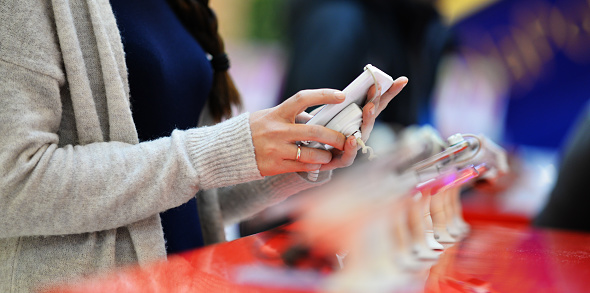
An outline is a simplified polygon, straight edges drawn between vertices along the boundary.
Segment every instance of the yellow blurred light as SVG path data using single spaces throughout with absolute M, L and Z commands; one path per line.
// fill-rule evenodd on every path
M 526 66 L 530 73 L 536 74 L 540 71 L 541 67 L 541 60 L 534 44 L 530 37 L 525 33 L 517 28 L 513 28 L 512 33 L 513 39 L 514 39 Z
M 539 54 L 539 55 L 543 62 L 546 62 L 550 60 L 554 54 L 552 49 L 547 38 L 545 30 L 544 30 L 540 20 L 537 19 L 529 28 L 529 32 L 533 41 L 533 44 Z
M 218 19 L 219 27 L 219 31 L 222 37 L 229 39 L 242 39 L 246 37 L 247 33 L 247 23 L 250 21 L 248 16 L 249 8 L 251 5 L 252 0 L 210 0 L 210 6 L 215 12 Z
M 498 0 L 437 0 L 436 5 L 438 10 L 446 21 L 447 23 L 451 24 L 475 12 L 492 3 Z
M 551 35 L 553 40 L 555 44 L 558 48 L 562 48 L 564 45 L 567 38 L 567 24 L 562 14 L 558 9 L 554 7 L 551 11 L 550 16 L 550 25 Z

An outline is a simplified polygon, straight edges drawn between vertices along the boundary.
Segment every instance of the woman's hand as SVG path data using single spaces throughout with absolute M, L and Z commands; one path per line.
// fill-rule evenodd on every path
M 281 104 L 273 108 L 259 111 L 251 114 L 250 123 L 258 168 L 262 176 L 267 176 L 290 172 L 306 172 L 318 170 L 325 171 L 350 166 L 354 161 L 359 147 L 354 136 L 345 138 L 343 134 L 325 127 L 316 125 L 294 124 L 307 122 L 312 116 L 303 111 L 308 108 L 316 105 L 341 103 L 344 99 L 342 91 L 327 89 L 301 91 Z M 363 121 L 361 127 L 362 140 L 366 142 L 374 126 L 376 118 L 396 95 L 401 91 L 408 81 L 407 77 L 399 77 L 394 82 L 390 89 L 381 95 L 381 85 L 377 84 L 371 87 L 368 92 L 369 101 L 363 108 Z M 333 146 L 335 149 L 328 151 L 301 146 L 300 157 L 297 161 L 297 141 L 316 141 Z
M 329 164 L 332 160 L 332 153 L 329 151 L 301 146 L 299 161 L 297 158 L 298 147 L 295 142 L 302 141 L 315 141 L 330 145 L 339 150 L 340 160 L 352 163 L 356 154 L 356 145 L 351 145 L 344 135 L 336 131 L 317 125 L 295 124 L 303 119 L 307 121 L 308 117 L 304 111 L 308 107 L 325 104 L 337 104 L 344 101 L 345 95 L 341 91 L 329 89 L 318 89 L 301 91 L 278 106 L 252 113 L 250 117 L 250 125 L 258 168 L 262 176 L 268 176 L 290 172 L 306 172 L 318 170 L 323 164 Z
M 367 141 L 374 126 L 376 117 L 384 110 L 392 99 L 405 87 L 408 82 L 408 78 L 404 76 L 397 78 L 392 85 L 383 95 L 379 95 L 381 92 L 381 85 L 377 83 L 369 89 L 367 96 L 369 101 L 363 108 L 363 122 L 361 126 L 361 133 L 363 142 Z

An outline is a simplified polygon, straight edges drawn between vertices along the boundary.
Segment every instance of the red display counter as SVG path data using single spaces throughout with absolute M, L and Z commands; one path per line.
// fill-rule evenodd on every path
M 475 223 L 469 236 L 444 251 L 440 258 L 430 270 L 429 276 L 423 285 L 426 292 L 590 292 L 590 234 L 551 230 L 532 229 L 522 225 L 496 225 Z M 143 268 L 128 268 L 58 288 L 52 292 L 250 292 L 315 292 L 313 285 L 300 283 L 306 278 L 297 277 L 298 282 L 289 282 L 289 276 L 298 272 L 280 273 L 285 267 L 280 255 L 293 242 L 291 231 L 283 229 L 275 230 L 204 248 L 171 257 L 166 261 Z M 257 278 L 260 268 L 272 273 L 273 285 L 269 284 L 268 276 Z

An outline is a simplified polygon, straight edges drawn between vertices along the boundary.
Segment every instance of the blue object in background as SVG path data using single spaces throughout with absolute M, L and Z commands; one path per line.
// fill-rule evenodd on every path
M 486 56 L 495 57 L 503 64 L 510 76 L 511 86 L 504 131 L 505 135 L 503 143 L 513 145 L 523 145 L 556 149 L 561 148 L 578 117 L 590 99 L 590 2 L 582 0 L 547 1 L 537 0 L 504 0 L 495 3 L 459 22 L 454 27 L 459 41 L 465 50 Z

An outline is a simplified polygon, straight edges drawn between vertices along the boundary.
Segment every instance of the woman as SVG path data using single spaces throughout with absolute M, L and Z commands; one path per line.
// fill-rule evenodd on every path
M 321 166 L 323 171 L 348 165 L 354 160 L 356 149 L 354 141 L 326 128 L 295 124 L 295 120 L 308 106 L 342 102 L 342 92 L 327 89 L 303 91 L 276 107 L 252 113 L 245 113 L 212 126 L 173 131 L 169 136 L 139 143 L 131 111 L 126 65 L 120 33 L 110 4 L 103 0 L 56 0 L 52 1 L 13 1 L 1 4 L 0 15 L 0 166 L 0 292 L 27 292 L 36 288 L 128 264 L 143 264 L 165 257 L 166 253 L 159 213 L 187 202 L 199 191 L 223 187 L 217 191 L 223 219 L 212 219 L 213 223 L 244 217 L 291 194 L 315 185 L 296 173 L 314 170 Z M 383 96 L 380 104 L 365 106 L 363 131 L 369 133 L 376 116 L 407 81 L 402 80 Z M 314 140 L 332 145 L 342 152 L 334 154 L 321 150 L 302 148 L 299 156 L 295 141 Z M 324 182 L 329 176 L 329 172 L 322 172 Z

